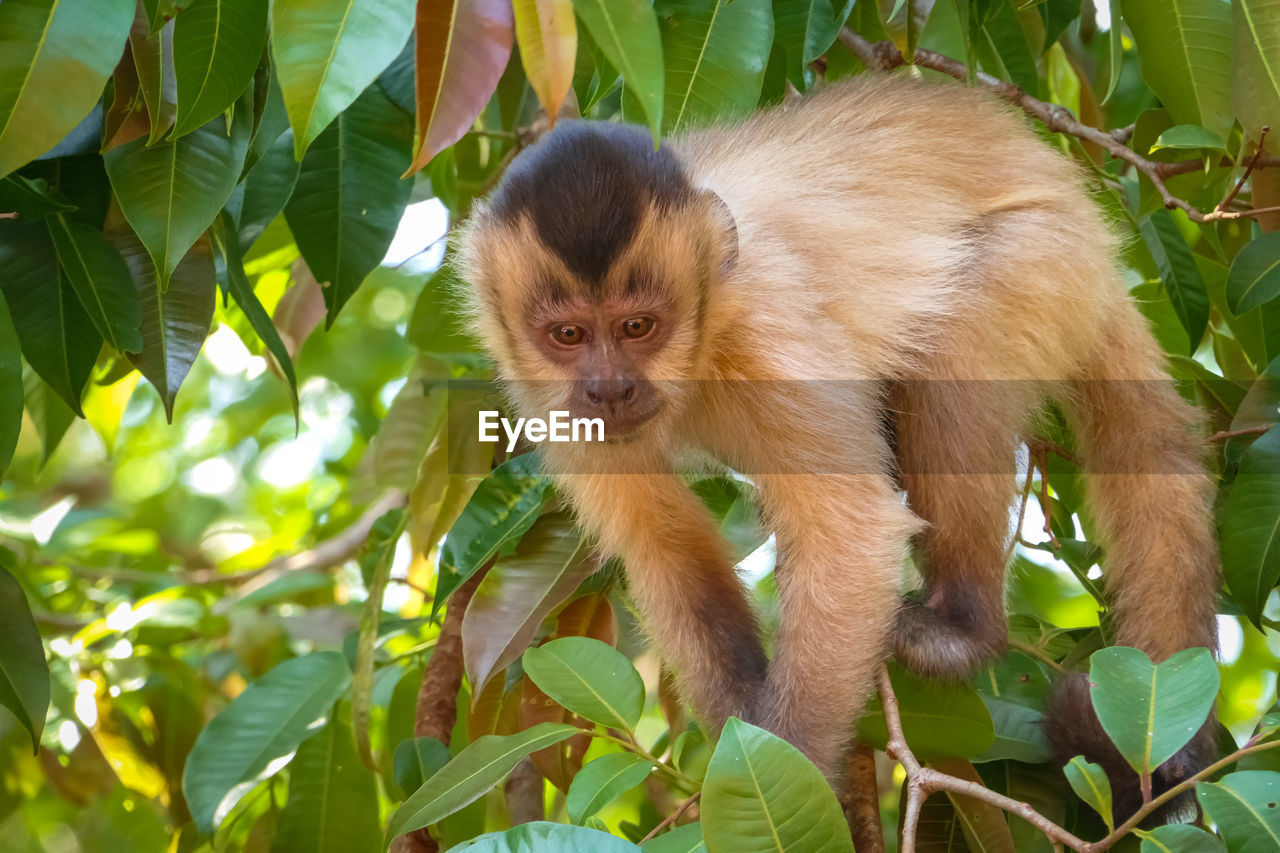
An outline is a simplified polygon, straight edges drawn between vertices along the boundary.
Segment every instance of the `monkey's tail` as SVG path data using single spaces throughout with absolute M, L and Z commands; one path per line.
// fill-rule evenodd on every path
M 1198 411 L 1181 397 L 1164 369 L 1164 356 L 1136 307 L 1127 302 L 1110 313 L 1094 357 L 1081 377 L 1069 383 L 1070 404 L 1063 407 L 1071 414 L 1093 520 L 1104 549 L 1102 565 L 1117 644 L 1138 647 L 1158 662 L 1184 648 L 1202 646 L 1216 652 L 1216 597 L 1221 569 L 1210 507 L 1214 485 L 1206 471 L 1203 431 Z M 1057 758 L 1063 762 L 1080 753 L 1105 767 L 1115 789 L 1117 817 L 1130 815 L 1142 803 L 1137 776 L 1112 746 L 1093 713 L 1086 678 L 1078 673 L 1059 682 L 1050 705 L 1047 733 Z M 1196 772 L 1213 758 L 1215 724 L 1212 718 L 1185 749 L 1158 769 L 1153 780 L 1156 794 Z

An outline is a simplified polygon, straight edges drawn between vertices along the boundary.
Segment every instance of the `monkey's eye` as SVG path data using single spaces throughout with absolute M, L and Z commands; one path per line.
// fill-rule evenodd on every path
M 652 318 L 646 317 L 638 317 L 625 320 L 622 325 L 622 330 L 625 335 L 630 338 L 636 339 L 645 337 L 652 329 L 654 325 Z
M 585 333 L 581 326 L 570 324 L 564 324 L 555 327 L 552 331 L 552 336 L 555 341 L 563 345 L 570 346 L 576 345 L 582 342 L 585 338 Z

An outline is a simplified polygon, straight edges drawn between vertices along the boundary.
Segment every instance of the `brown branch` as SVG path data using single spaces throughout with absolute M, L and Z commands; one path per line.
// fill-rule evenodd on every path
M 847 786 L 841 803 L 855 848 L 860 853 L 885 853 L 885 844 L 879 810 L 879 796 L 874 749 L 859 739 L 847 755 Z
M 19 219 L 19 213 L 15 212 L 4 212 L 0 214 L 0 219 Z
M 1226 430 L 1215 433 L 1205 440 L 1209 443 L 1223 441 L 1235 437 L 1250 435 L 1261 435 L 1265 433 L 1270 429 L 1271 425 L 1265 424 L 1256 426 L 1232 430 Z
M 1270 130 L 1270 126 L 1262 126 L 1257 144 L 1257 148 L 1240 176 L 1231 189 L 1214 210 L 1221 211 L 1227 210 L 1240 192 L 1253 170 L 1257 167 L 1261 160 L 1265 139 Z
M 672 825 L 692 807 L 696 803 L 700 800 L 701 792 L 697 792 L 687 799 L 671 814 L 656 826 L 641 840 L 641 844 L 650 840 L 655 837 L 666 828 Z
M 979 71 L 975 76 L 978 82 L 1039 120 L 1051 131 L 1070 135 L 1098 146 L 1146 175 L 1159 193 L 1167 209 L 1181 209 L 1194 222 L 1207 222 L 1256 216 L 1274 211 L 1279 208 L 1267 208 L 1239 211 L 1215 210 L 1205 214 L 1171 192 L 1165 183 L 1163 170 L 1167 165 L 1149 159 L 1135 152 L 1113 134 L 1080 122 L 1064 107 L 1037 99 L 1015 85 Z M 869 69 L 886 71 L 908 63 L 890 41 L 872 43 L 847 27 L 840 34 L 839 41 L 854 53 Z M 963 81 L 968 80 L 968 70 L 964 64 L 952 58 L 918 47 L 911 64 L 939 72 Z
M 543 797 L 543 778 L 527 756 L 514 769 L 505 783 L 504 791 L 512 826 L 546 819 Z

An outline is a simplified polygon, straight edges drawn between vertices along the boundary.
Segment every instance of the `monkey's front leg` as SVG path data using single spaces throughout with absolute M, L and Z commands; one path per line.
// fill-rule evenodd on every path
M 702 502 L 673 474 L 640 475 L 616 474 L 567 477 L 564 484 L 575 498 L 580 518 L 600 535 L 603 546 L 624 558 L 630 591 L 648 633 L 663 659 L 675 669 L 679 691 L 702 721 L 717 731 L 730 715 L 748 716 L 762 691 L 768 664 L 760 642 L 755 613 L 735 572 L 721 536 Z
M 851 728 L 873 690 L 875 671 L 887 654 L 887 640 L 898 605 L 900 573 L 908 539 L 921 524 L 898 499 L 887 477 L 867 474 L 834 476 L 780 475 L 759 478 L 766 509 L 779 543 L 779 566 L 776 572 L 781 615 L 761 716 L 761 723 L 804 751 L 834 784 L 840 782 L 841 759 L 853 732 Z

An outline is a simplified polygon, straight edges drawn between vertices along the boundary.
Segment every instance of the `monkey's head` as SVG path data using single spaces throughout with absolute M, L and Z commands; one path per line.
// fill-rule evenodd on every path
M 552 408 L 604 421 L 606 439 L 628 439 L 647 423 L 679 408 L 682 381 L 698 376 L 706 351 L 704 329 L 708 299 L 737 260 L 737 238 L 727 206 L 713 193 L 695 188 L 675 154 L 667 147 L 655 152 L 650 135 L 641 128 L 609 123 L 565 122 L 514 160 L 491 198 L 478 206 L 461 239 L 461 268 L 472 289 L 468 299 L 474 329 L 494 357 L 501 377 L 524 414 L 544 416 Z

